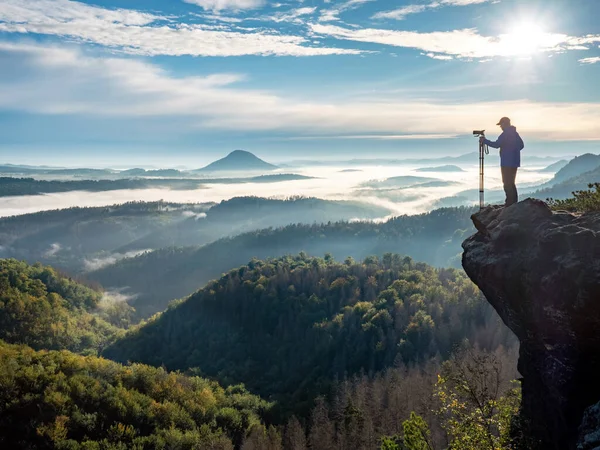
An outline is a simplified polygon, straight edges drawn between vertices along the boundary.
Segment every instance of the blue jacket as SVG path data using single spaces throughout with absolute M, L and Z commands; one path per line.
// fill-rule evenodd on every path
M 485 139 L 484 143 L 493 148 L 500 148 L 501 167 L 520 167 L 520 153 L 524 146 L 524 142 L 513 125 L 505 129 L 495 142 Z

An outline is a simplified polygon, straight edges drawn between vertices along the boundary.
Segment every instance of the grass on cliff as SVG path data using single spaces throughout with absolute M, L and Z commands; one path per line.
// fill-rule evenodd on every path
M 587 190 L 577 191 L 573 192 L 573 197 L 563 200 L 559 200 L 549 199 L 547 200 L 550 207 L 554 210 L 560 210 L 574 212 L 587 212 L 600 211 L 600 183 L 588 184 L 589 189 Z

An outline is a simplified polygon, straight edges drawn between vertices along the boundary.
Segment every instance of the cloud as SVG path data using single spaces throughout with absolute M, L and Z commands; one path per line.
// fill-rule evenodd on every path
M 265 4 L 265 0 L 184 0 L 184 2 L 197 5 L 206 10 L 216 11 L 227 10 L 239 11 L 259 8 Z
M 130 258 L 138 256 L 144 253 L 152 251 L 152 249 L 143 249 L 145 250 L 140 250 L 123 253 L 114 253 L 107 256 L 101 257 L 96 258 L 84 259 L 84 266 L 86 271 L 94 271 L 113 264 L 122 259 L 126 258 Z
M 69 0 L 29 0 L 25 3 L 21 0 L 3 0 L 0 4 L 0 31 L 12 33 L 53 35 L 101 45 L 119 50 L 125 53 L 151 56 L 160 55 L 227 56 L 252 55 L 305 56 L 344 54 L 361 54 L 358 50 L 309 46 L 310 42 L 305 37 L 281 34 L 265 29 L 250 31 L 241 29 L 234 31 L 225 25 L 219 26 L 180 23 L 174 24 L 165 17 L 131 10 L 118 9 L 110 10 Z
M 580 59 L 579 62 L 583 64 L 593 64 L 600 63 L 600 57 L 592 57 L 588 58 Z
M 408 5 L 394 10 L 379 12 L 372 16 L 373 19 L 387 19 L 404 20 L 408 15 L 420 13 L 431 9 L 435 9 L 444 6 L 465 6 L 475 4 L 487 3 L 495 0 L 439 0 L 441 1 L 436 1 L 426 4 L 418 4 Z
M 526 135 L 549 140 L 586 139 L 600 139 L 600 103 L 582 103 L 538 102 L 525 99 L 519 100 L 452 104 L 430 100 L 416 100 L 409 98 L 389 98 L 330 102 L 301 95 L 284 97 L 264 90 L 240 88 L 235 84 L 244 79 L 244 75 L 227 73 L 202 76 L 175 77 L 154 64 L 135 60 L 112 57 L 90 57 L 72 49 L 12 43 L 0 43 L 0 60 L 11 60 L 12 70 L 0 77 L 0 110 L 44 114 L 74 114 L 92 117 L 103 116 L 124 118 L 165 117 L 180 121 L 181 130 L 207 129 L 246 131 L 282 131 L 292 135 L 325 136 L 432 135 L 431 124 L 435 124 L 434 134 L 450 135 L 465 134 L 477 123 L 496 123 L 498 114 L 510 116 Z
M 277 23 L 280 22 L 288 22 L 303 23 L 301 17 L 303 16 L 312 15 L 317 9 L 317 7 L 302 7 L 300 8 L 296 8 L 286 12 L 278 12 L 272 15 L 268 16 L 264 16 L 254 19 L 255 20 L 272 21 Z
M 351 10 L 358 8 L 364 4 L 376 0 L 347 0 L 332 8 L 326 9 L 321 10 L 321 13 L 319 19 L 320 22 L 339 21 L 339 14 L 346 11 Z
M 43 253 L 43 256 L 48 258 L 54 256 L 57 252 L 61 250 L 62 246 L 58 243 L 54 243 L 52 244 L 51 244 L 49 249 Z
M 404 20 L 407 15 L 419 13 L 431 8 L 431 5 L 409 5 L 404 7 L 389 11 L 379 12 L 372 16 L 373 19 L 389 19 Z
M 185 217 L 192 218 L 192 217 L 196 220 L 203 219 L 207 217 L 207 214 L 203 212 L 198 213 L 193 211 L 185 210 L 187 211 L 183 211 L 182 214 Z
M 475 29 L 466 29 L 443 32 L 426 32 L 404 31 L 368 28 L 362 29 L 354 29 L 325 24 L 310 24 L 311 30 L 317 35 L 331 37 L 338 39 L 417 49 L 424 51 L 427 56 L 434 57 L 441 55 L 447 55 L 462 58 L 508 57 L 541 52 L 556 52 L 568 50 L 570 46 L 600 41 L 600 35 L 596 36 L 574 37 L 562 34 L 540 32 L 524 37 L 517 34 L 505 34 L 497 37 L 483 36 Z

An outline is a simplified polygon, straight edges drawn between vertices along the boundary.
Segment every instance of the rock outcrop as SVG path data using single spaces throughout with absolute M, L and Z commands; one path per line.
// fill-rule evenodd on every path
M 600 399 L 600 213 L 577 215 L 551 211 L 544 202 L 529 199 L 507 208 L 489 207 L 471 216 L 478 232 L 463 243 L 463 266 L 469 276 L 479 287 L 505 323 L 516 335 L 520 341 L 520 354 L 518 368 L 522 376 L 522 416 L 529 424 L 531 436 L 544 449 L 576 449 L 577 441 L 594 435 L 594 406 Z M 584 413 L 589 406 L 585 422 Z M 578 436 L 581 424 L 582 437 Z

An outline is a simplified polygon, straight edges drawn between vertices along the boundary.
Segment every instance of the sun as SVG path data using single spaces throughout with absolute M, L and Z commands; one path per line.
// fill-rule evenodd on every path
M 544 31 L 540 24 L 533 22 L 521 22 L 513 27 L 509 33 L 501 36 L 500 42 L 505 56 L 530 56 L 536 53 L 552 46 L 552 35 Z

